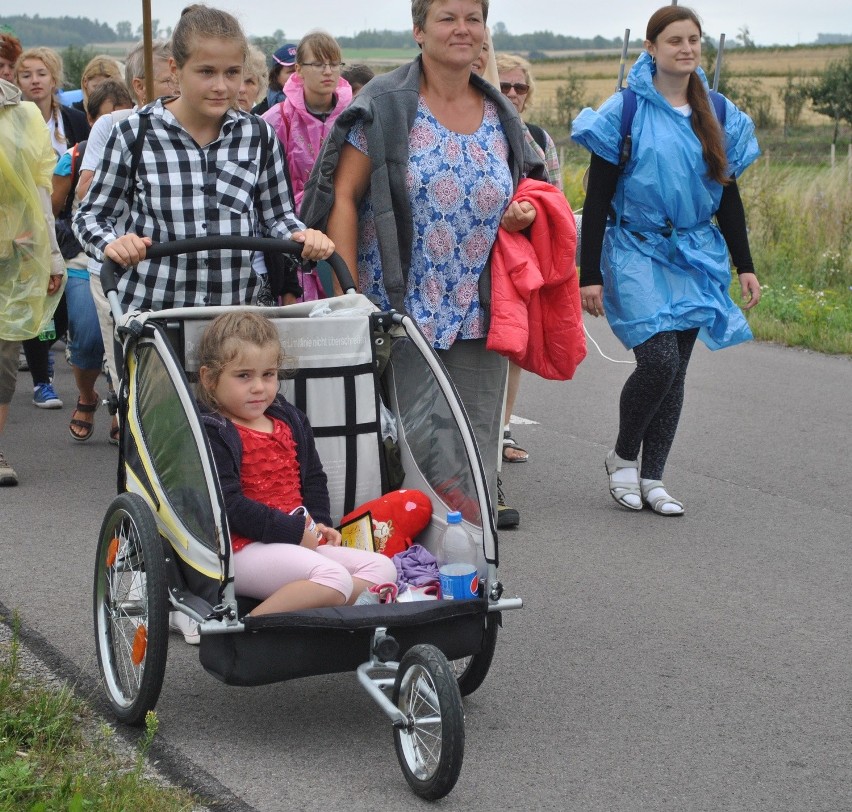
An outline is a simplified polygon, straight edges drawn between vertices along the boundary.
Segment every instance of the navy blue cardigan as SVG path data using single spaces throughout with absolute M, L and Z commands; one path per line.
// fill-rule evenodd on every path
M 216 412 L 207 411 L 204 406 L 200 405 L 203 424 L 208 436 L 220 482 L 229 527 L 231 531 L 247 538 L 266 543 L 283 543 L 300 544 L 305 528 L 303 516 L 293 516 L 249 498 L 243 494 L 240 476 L 243 450 L 239 432 L 231 421 Z M 307 415 L 288 403 L 280 393 L 264 414 L 270 417 L 280 419 L 290 427 L 296 446 L 300 473 L 303 504 L 316 522 L 331 526 L 330 507 L 326 476 L 316 449 L 313 433 Z

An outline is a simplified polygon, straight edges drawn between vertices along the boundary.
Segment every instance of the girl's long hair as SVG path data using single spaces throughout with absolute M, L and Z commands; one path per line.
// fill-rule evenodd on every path
M 692 111 L 692 127 L 702 147 L 703 156 L 708 167 L 708 176 L 713 180 L 725 186 L 730 182 L 730 175 L 722 130 L 713 110 L 708 94 L 703 83 L 695 71 L 690 75 L 687 93 L 687 99 Z M 698 15 L 690 8 L 678 5 L 669 5 L 661 8 L 652 15 L 648 22 L 646 30 L 646 40 L 653 43 L 666 28 L 673 23 L 686 20 L 693 22 L 702 36 L 702 27 Z

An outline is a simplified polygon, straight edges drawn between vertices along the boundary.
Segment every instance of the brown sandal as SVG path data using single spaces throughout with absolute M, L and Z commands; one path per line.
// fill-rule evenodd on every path
M 96 393 L 97 401 L 93 404 L 83 404 L 79 397 L 69 425 L 69 432 L 75 441 L 82 442 L 89 440 L 93 433 L 94 429 L 94 414 L 100 405 L 100 398 Z M 90 420 L 82 420 L 73 417 L 77 413 L 92 415 Z M 74 431 L 74 427 L 84 429 L 84 434 L 79 434 Z

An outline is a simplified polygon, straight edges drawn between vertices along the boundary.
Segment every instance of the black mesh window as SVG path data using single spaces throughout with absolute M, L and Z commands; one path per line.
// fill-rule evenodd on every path
M 175 513 L 196 538 L 211 549 L 217 549 L 214 521 L 200 454 L 177 390 L 164 361 L 153 346 L 145 345 L 139 349 L 137 376 L 137 412 L 148 451 L 152 459 L 156 475 Z
M 426 480 L 451 510 L 461 511 L 465 520 L 481 528 L 481 516 L 475 483 L 460 430 L 446 398 L 420 350 L 408 338 L 398 338 L 393 341 L 391 357 L 395 395 L 406 442 L 416 465 Z

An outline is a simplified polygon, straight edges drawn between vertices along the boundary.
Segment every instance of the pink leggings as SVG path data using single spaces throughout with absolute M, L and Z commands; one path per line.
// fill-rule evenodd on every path
M 396 567 L 389 557 L 380 554 L 346 547 L 320 546 L 314 551 L 295 544 L 254 542 L 246 546 L 234 555 L 235 592 L 239 595 L 264 600 L 288 583 L 305 580 L 335 589 L 348 601 L 353 591 L 353 577 L 375 584 L 390 582 L 395 583 L 397 579 Z

